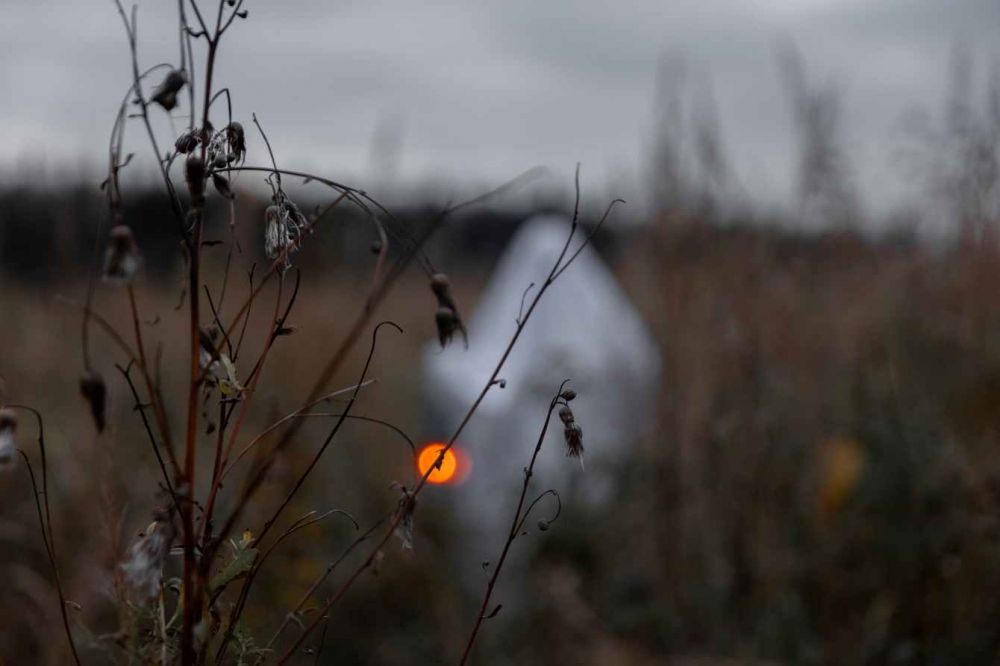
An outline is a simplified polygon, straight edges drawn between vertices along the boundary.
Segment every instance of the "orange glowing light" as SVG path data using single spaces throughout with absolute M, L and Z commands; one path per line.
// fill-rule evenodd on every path
M 467 468 L 465 457 L 457 447 L 453 447 L 445 452 L 439 468 L 434 468 L 441 451 L 447 447 L 443 443 L 432 443 L 425 446 L 419 453 L 417 462 L 419 471 L 421 475 L 427 474 L 428 470 L 431 470 L 427 478 L 428 482 L 434 484 L 443 484 L 461 481 Z

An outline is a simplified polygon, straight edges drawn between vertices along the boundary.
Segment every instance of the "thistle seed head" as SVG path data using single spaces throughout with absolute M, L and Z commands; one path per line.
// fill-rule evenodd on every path
M 131 548 L 128 559 L 119 565 L 125 574 L 126 580 L 137 596 L 140 602 L 144 603 L 158 595 L 162 578 L 163 567 L 172 544 L 175 532 L 170 511 L 160 510 L 154 516 L 154 520 L 138 538 Z
M 131 229 L 125 225 L 117 225 L 110 230 L 109 241 L 105 256 L 103 272 L 103 279 L 108 282 L 118 284 L 130 284 L 134 279 L 141 265 L 141 256 L 135 243 Z
M 287 226 L 283 222 L 280 208 L 276 205 L 270 205 L 265 212 L 265 252 L 267 257 L 272 260 L 277 258 L 283 249 L 287 249 L 290 253 L 294 248 L 294 238 Z
M 302 233 L 310 229 L 308 221 L 296 205 L 279 190 L 275 197 L 275 203 L 268 207 L 265 212 L 265 252 L 267 257 L 272 260 L 277 259 L 284 252 L 284 268 L 290 267 L 289 255 L 300 247 Z
M 221 130 L 213 133 L 207 147 L 207 155 L 209 163 L 214 169 L 223 169 L 232 163 L 242 161 L 246 154 L 246 145 L 245 132 L 241 124 L 234 121 Z

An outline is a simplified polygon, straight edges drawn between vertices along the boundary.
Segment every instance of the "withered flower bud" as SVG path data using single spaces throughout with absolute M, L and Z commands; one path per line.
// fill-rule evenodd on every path
M 81 393 L 89 405 L 90 411 L 98 432 L 103 432 L 106 426 L 106 399 L 107 391 L 105 382 L 102 376 L 92 369 L 87 369 L 81 377 L 79 384 Z
M 199 155 L 193 153 L 186 159 L 185 172 L 185 177 L 192 200 L 199 206 L 204 201 L 204 195 L 206 175 L 205 163 Z
M 177 92 L 162 91 L 156 93 L 152 100 L 162 106 L 165 110 L 169 111 L 176 107 L 177 103 Z
M 430 287 L 436 298 L 439 306 L 435 315 L 439 340 L 442 347 L 447 346 L 453 339 L 455 332 L 460 332 L 467 347 L 467 334 L 456 304 L 450 293 L 450 281 L 444 273 L 436 273 L 431 277 Z
M 226 136 L 230 150 L 230 161 L 240 161 L 244 159 L 246 152 L 246 147 L 245 132 L 243 127 L 239 122 L 233 121 L 225 128 Z
M 567 446 L 567 456 L 579 458 L 581 462 L 581 468 L 583 465 L 583 454 L 584 448 L 582 442 L 582 429 L 576 422 L 570 422 L 565 426 L 564 434 Z
M 111 229 L 108 246 L 106 251 L 103 272 L 103 277 L 105 281 L 118 284 L 129 284 L 134 280 L 141 264 L 141 258 L 131 230 L 127 225 L 117 225 Z
M 187 82 L 187 76 L 183 70 L 171 70 L 154 92 L 151 97 L 151 101 L 156 103 L 168 111 L 172 110 L 177 104 L 177 94 Z
M 560 394 L 561 398 L 568 402 L 571 401 L 577 397 L 576 391 L 570 388 L 565 388 Z
M 15 410 L 8 408 L 0 408 L 0 468 L 5 468 L 10 466 L 15 462 L 16 452 L 16 448 L 15 435 L 17 427 L 17 416 Z
M 565 425 L 569 425 L 574 422 L 574 415 L 571 409 L 567 406 L 563 406 L 558 413 L 560 418 Z
M 192 130 L 182 133 L 175 142 L 175 148 L 179 154 L 187 154 L 196 148 L 199 144 L 198 133 Z
M 431 279 L 431 288 L 433 292 L 438 298 L 439 300 L 446 299 L 450 299 L 450 282 L 447 276 L 442 273 L 435 273 Z
M 446 346 L 451 342 L 456 331 L 459 330 L 460 323 L 452 309 L 448 307 L 440 307 L 436 310 L 435 317 L 439 341 L 442 348 Z

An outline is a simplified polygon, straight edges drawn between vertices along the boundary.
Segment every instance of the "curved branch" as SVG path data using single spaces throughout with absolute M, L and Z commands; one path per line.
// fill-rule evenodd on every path
M 582 250 L 590 242 L 591 236 L 586 237 L 582 246 L 566 262 L 562 261 L 565 256 L 577 228 L 578 208 L 574 211 L 574 219 L 562 252 L 550 271 L 549 275 L 535 294 L 525 314 L 517 326 L 493 371 L 446 445 L 440 450 L 437 463 L 429 467 L 411 493 L 410 498 L 415 498 L 426 484 L 430 474 L 443 459 L 444 455 L 451 449 L 496 381 L 531 316 L 549 288 L 568 266 L 573 264 Z M 279 665 L 287 662 L 312 630 L 318 626 L 322 616 L 345 595 L 362 574 L 373 562 L 378 552 L 389 540 L 398 526 L 407 514 L 398 510 L 395 516 L 377 544 L 340 587 L 321 608 L 320 616 L 309 625 L 297 641 L 278 660 Z M 579 179 L 576 179 L 577 201 L 579 203 Z
M 37 420 L 38 428 L 38 444 L 41 466 L 43 504 L 38 501 L 39 492 L 34 472 L 29 459 L 25 452 L 19 449 L 20 453 L 26 464 L 30 478 L 41 530 L 48 557 L 55 581 L 56 589 L 60 604 L 60 613 L 64 629 L 75 663 L 79 666 L 81 662 L 70 627 L 66 608 L 67 602 L 64 592 L 58 566 L 52 525 L 48 486 L 47 459 L 44 438 L 44 424 L 41 412 L 29 406 L 12 404 L 6 406 L 7 408 L 24 410 L 32 413 Z M 44 520 L 42 508 L 44 504 Z
M 257 540 L 263 538 L 304 483 L 322 456 L 348 416 L 350 411 L 357 399 L 361 385 L 365 380 L 376 350 L 378 333 L 383 326 L 390 326 L 402 334 L 404 330 L 393 322 L 388 320 L 379 323 L 373 330 L 370 349 L 355 389 L 342 414 L 312 459 L 282 503 L 270 518 L 265 523 Z M 279 450 L 275 450 L 270 457 L 269 461 L 263 465 L 257 478 L 262 480 L 263 476 L 270 468 Z M 248 493 L 239 504 L 234 516 L 236 516 L 245 504 L 245 500 L 250 498 Z
M 277 428 L 281 424 L 293 418 L 320 417 L 338 418 L 343 416 L 348 419 L 363 421 L 381 425 L 392 430 L 402 437 L 409 447 L 412 454 L 416 457 L 416 443 L 402 429 L 387 421 L 372 417 L 339 413 L 325 412 L 313 412 L 311 413 L 297 413 L 289 415 L 278 421 L 252 440 L 236 457 L 233 462 L 223 473 L 222 479 L 229 472 L 250 449 L 258 443 L 263 436 Z

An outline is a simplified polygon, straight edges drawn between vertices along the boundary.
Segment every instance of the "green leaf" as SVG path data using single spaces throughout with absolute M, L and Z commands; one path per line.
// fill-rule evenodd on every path
M 239 542 L 230 539 L 230 544 L 234 552 L 232 560 L 210 581 L 210 591 L 215 591 L 227 585 L 235 579 L 246 574 L 252 568 L 259 550 L 249 546 L 253 539 L 250 532 L 245 532 Z

